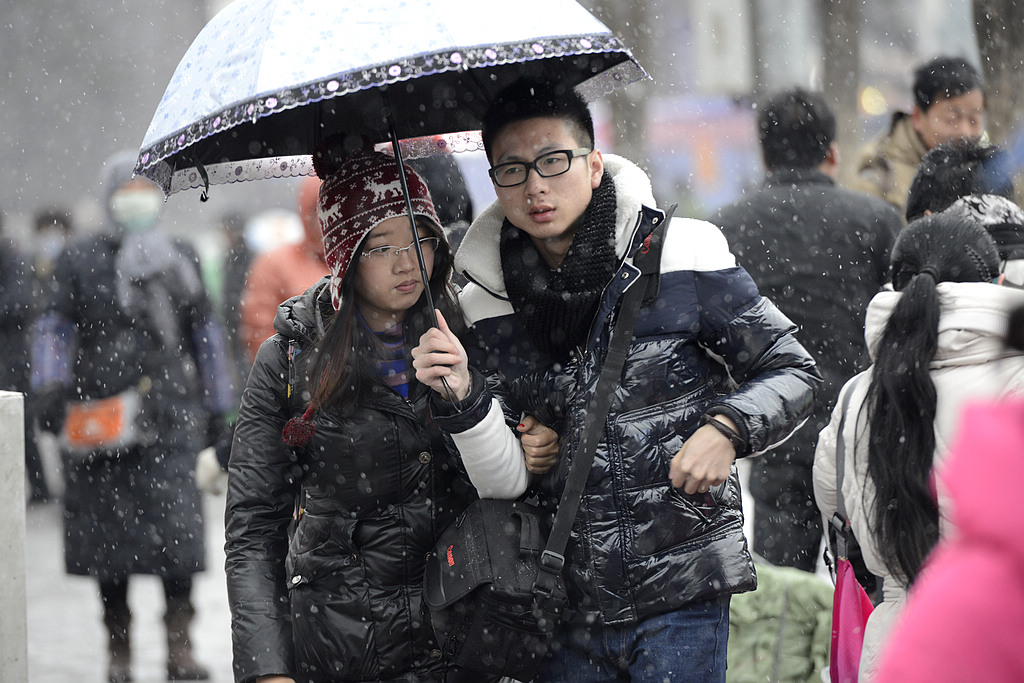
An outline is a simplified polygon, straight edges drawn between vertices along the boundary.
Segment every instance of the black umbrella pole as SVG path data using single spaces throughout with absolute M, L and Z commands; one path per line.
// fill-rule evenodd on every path
M 425 261 L 419 241 L 418 230 L 416 225 L 402 156 L 392 110 L 390 96 L 387 94 L 387 101 L 386 114 L 393 151 L 399 168 L 399 177 L 409 218 L 414 248 L 417 258 L 432 323 L 434 327 L 438 327 L 436 312 L 430 289 L 430 283 Z

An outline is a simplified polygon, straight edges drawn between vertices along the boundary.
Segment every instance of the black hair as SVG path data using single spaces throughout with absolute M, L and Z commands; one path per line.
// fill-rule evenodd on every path
M 967 139 L 956 139 L 939 145 L 932 149 L 923 157 L 912 181 L 907 197 L 906 218 L 911 221 L 924 216 L 926 211 L 936 213 L 944 210 L 961 198 L 970 195 L 990 194 L 1002 196 L 1015 202 L 1015 194 L 1009 158 L 1005 152 L 996 146 Z
M 983 90 L 983 82 L 979 71 L 963 58 L 946 56 L 936 58 L 918 67 L 914 72 L 913 91 L 914 102 L 921 111 L 927 111 L 936 101 L 956 97 L 977 89 Z
M 993 240 L 977 222 L 946 214 L 937 214 L 911 222 L 898 236 L 891 255 L 892 284 L 902 295 L 894 307 L 879 342 L 865 404 L 869 428 L 867 472 L 875 487 L 874 500 L 865 500 L 871 529 L 877 537 L 880 554 L 891 574 L 910 586 L 938 538 L 938 508 L 929 487 L 935 448 L 936 391 L 929 371 L 937 349 L 940 302 L 936 286 L 940 282 L 987 282 L 998 273 L 999 259 Z
M 758 129 L 765 165 L 770 169 L 797 168 L 814 168 L 826 158 L 829 147 L 836 135 L 836 122 L 834 113 L 820 93 L 810 92 L 801 88 L 792 88 L 772 95 L 758 105 Z
M 593 118 L 585 101 L 572 87 L 562 83 L 521 79 L 508 86 L 498 93 L 483 117 L 481 134 L 488 160 L 492 162 L 492 146 L 495 139 L 506 126 L 526 119 L 542 117 L 556 117 L 569 123 L 572 133 L 579 143 L 593 149 L 595 142 Z
M 318 302 L 318 314 L 325 323 L 323 332 L 317 341 L 309 363 L 306 380 L 311 392 L 310 405 L 315 408 L 334 408 L 363 395 L 378 378 L 376 360 L 382 356 L 376 351 L 380 344 L 376 336 L 360 321 L 356 306 L 355 275 L 363 248 L 361 244 L 341 284 L 341 308 L 335 313 L 326 285 Z M 457 334 L 462 330 L 462 316 L 452 283 L 453 255 L 442 231 L 431 222 L 417 218 L 417 228 L 429 230 L 432 235 L 439 238 L 429 284 L 435 307 L 440 309 L 453 332 Z M 407 353 L 433 324 L 433 316 L 427 305 L 427 297 L 422 295 L 406 314 L 404 326 Z
M 1020 351 L 1024 351 L 1024 306 L 1020 306 L 1012 310 L 1009 317 L 1006 339 L 1007 346 Z
M 51 227 L 57 227 L 66 235 L 71 233 L 72 227 L 72 221 L 70 212 L 62 207 L 55 207 L 39 210 L 34 216 L 33 224 L 35 232 Z

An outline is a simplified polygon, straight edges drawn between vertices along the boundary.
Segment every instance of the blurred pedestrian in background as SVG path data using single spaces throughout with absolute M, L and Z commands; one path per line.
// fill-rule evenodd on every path
M 908 220 L 947 210 L 980 223 L 995 240 L 1000 257 L 1000 278 L 1006 284 L 1024 286 L 1024 212 L 1016 203 L 1012 171 L 1008 155 L 996 146 L 970 140 L 959 140 L 940 145 L 928 152 L 918 169 L 908 194 L 907 215 Z
M 45 288 L 49 290 L 57 259 L 63 250 L 73 231 L 72 217 L 69 211 L 62 207 L 53 207 L 39 210 L 35 215 L 33 221 L 34 229 L 33 242 L 34 246 L 33 261 L 35 279 L 40 283 L 45 283 Z
M 903 214 L 907 204 L 907 194 L 918 166 L 929 149 L 958 138 L 979 139 L 985 131 L 986 119 L 985 95 L 981 75 L 975 67 L 961 57 L 938 57 L 915 69 L 912 90 L 914 105 L 910 113 L 899 111 L 894 113 L 890 126 L 881 136 L 867 145 L 860 153 L 855 163 L 856 177 L 850 188 L 882 198 L 891 203 Z
M 822 536 L 821 518 L 813 499 L 812 470 L 817 435 L 827 422 L 840 387 L 850 377 L 869 365 L 863 337 L 863 320 L 867 304 L 887 280 L 890 249 L 903 220 L 886 201 L 836 187 L 839 160 L 835 116 L 821 94 L 798 88 L 773 94 L 758 106 L 758 133 L 767 174 L 763 186 L 715 212 L 709 220 L 721 228 L 736 259 L 754 279 L 759 291 L 799 326 L 798 340 L 813 356 L 824 379 L 808 422 L 782 445 L 752 461 L 749 490 L 755 502 L 753 550 L 771 564 L 816 571 Z
M 255 257 L 246 277 L 240 301 L 239 335 L 246 350 L 246 361 L 250 366 L 261 343 L 275 333 L 273 323 L 279 304 L 291 297 L 302 293 L 329 272 L 323 250 L 323 243 L 316 206 L 320 180 L 314 177 L 302 178 L 298 187 L 297 208 L 303 228 L 303 235 L 300 241 L 279 246 Z
M 1014 202 L 1015 192 L 1008 155 L 997 146 L 969 139 L 957 139 L 936 146 L 923 157 L 914 175 L 908 191 L 906 210 L 906 221 L 911 221 L 926 215 L 943 211 L 960 198 L 970 195 L 997 195 Z
M 29 385 L 29 356 L 27 342 L 32 314 L 33 278 L 23 256 L 12 241 L 3 234 L 3 227 L 0 221 L 0 347 L 4 352 L 5 360 L 0 366 L 0 390 L 27 393 Z M 25 463 L 30 502 L 45 502 L 50 495 L 32 433 L 31 405 L 28 399 L 23 402 L 25 416 L 24 427 Z
M 865 331 L 874 364 L 865 372 L 868 379 L 842 391 L 852 391 L 842 440 L 849 445 L 844 463 L 843 494 L 853 533 L 859 543 L 868 569 L 882 580 L 881 600 L 867 622 L 860 668 L 862 681 L 869 680 L 889 630 L 903 608 L 905 596 L 947 523 L 948 507 L 943 498 L 936 499 L 931 472 L 945 460 L 963 407 L 973 400 L 998 398 L 1024 391 L 1024 355 L 1006 349 L 1003 340 L 1010 311 L 1024 303 L 1024 291 L 992 284 L 1000 263 L 993 239 L 974 221 L 938 213 L 912 222 L 899 234 L 892 255 L 892 289 L 875 295 L 868 308 Z M 814 465 L 814 486 L 816 501 L 826 522 L 836 513 L 836 431 L 841 418 L 838 409 L 819 437 Z
M 61 435 L 64 476 L 65 565 L 69 573 L 95 577 L 99 584 L 109 648 L 108 680 L 115 682 L 131 680 L 129 580 L 134 573 L 160 576 L 166 600 L 167 674 L 171 680 L 205 680 L 209 673 L 194 660 L 188 631 L 195 612 L 191 602 L 192 576 L 204 568 L 203 522 L 199 494 L 191 478 L 195 454 L 219 435 L 233 399 L 221 327 L 214 317 L 201 280 L 197 255 L 182 241 L 170 238 L 156 225 L 164 200 L 160 188 L 143 178 L 131 178 L 137 155 L 127 151 L 114 155 L 105 163 L 102 187 L 108 219 L 103 231 L 71 242 L 58 259 L 54 272 L 54 296 L 37 322 L 32 340 L 32 387 L 38 399 L 40 427 Z
M 72 219 L 69 211 L 62 207 L 50 207 L 37 211 L 33 218 L 33 251 L 27 258 L 32 292 L 32 302 L 31 321 L 35 320 L 39 313 L 47 309 L 54 294 L 54 282 L 53 273 L 57 260 L 72 232 Z M 53 483 L 49 478 L 42 451 L 47 447 L 36 425 L 34 406 L 26 402 L 25 448 L 26 468 L 30 490 L 30 502 L 47 502 L 51 497 Z M 26 336 L 31 335 L 31 323 L 25 329 Z M 27 354 L 28 344 L 27 338 L 25 348 Z
M 246 218 L 242 213 L 232 212 L 221 216 L 221 227 L 227 246 L 222 265 L 222 286 L 220 306 L 220 312 L 224 327 L 228 351 L 231 357 L 236 381 L 235 385 L 239 393 L 238 398 L 247 377 L 250 366 L 249 359 L 241 332 L 241 303 L 247 275 L 254 257 L 253 250 L 247 245 L 245 236 Z

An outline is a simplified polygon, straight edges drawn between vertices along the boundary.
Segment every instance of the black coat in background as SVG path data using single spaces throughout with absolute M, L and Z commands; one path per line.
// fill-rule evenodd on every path
M 65 453 L 63 463 L 66 486 L 64 498 L 65 558 L 67 572 L 95 576 L 101 581 L 122 581 L 132 574 L 154 574 L 167 578 L 186 578 L 204 569 L 205 553 L 201 498 L 193 479 L 196 453 L 207 444 L 205 440 L 209 411 L 203 401 L 212 391 L 202 380 L 198 369 L 203 351 L 195 346 L 196 331 L 209 322 L 212 311 L 204 290 L 190 300 L 175 301 L 182 338 L 170 348 L 161 343 L 145 324 L 125 313 L 117 302 L 117 257 L 122 237 L 113 233 L 103 233 L 74 240 L 56 263 L 54 293 L 46 315 L 56 316 L 73 326 L 71 369 L 74 380 L 68 398 L 106 398 L 134 385 L 144 386 L 141 415 L 136 422 L 143 434 L 140 444 L 116 452 L 100 451 L 85 460 Z M 185 242 L 173 241 L 174 257 L 187 262 L 199 273 L 199 258 Z
M 21 256 L 11 241 L 0 238 L 0 347 L 4 350 L 5 362 L 0 365 L 0 390 L 26 392 L 28 383 L 28 355 L 26 341 L 30 320 L 32 300 L 31 278 Z
M 754 462 L 749 489 L 757 502 L 798 511 L 798 516 L 813 527 L 808 533 L 807 550 L 796 549 L 784 540 L 792 530 L 792 520 L 764 527 L 764 514 L 755 523 L 754 550 L 776 564 L 814 569 L 821 530 L 811 488 L 811 470 L 818 433 L 827 423 L 837 395 L 845 380 L 869 365 L 864 339 L 864 317 L 867 304 L 887 279 L 889 255 L 895 236 L 903 224 L 899 215 L 886 201 L 836 187 L 832 179 L 814 168 L 770 172 L 761 187 L 717 211 L 709 220 L 721 228 L 737 261 L 753 277 L 761 294 L 772 300 L 800 329 L 796 336 L 814 358 L 825 380 L 817 395 L 814 411 L 806 424 L 783 445 Z

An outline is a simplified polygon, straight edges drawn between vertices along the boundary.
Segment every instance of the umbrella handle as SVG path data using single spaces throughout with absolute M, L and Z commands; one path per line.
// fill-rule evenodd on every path
M 412 235 L 412 239 L 423 283 L 431 320 L 433 327 L 438 327 L 436 312 L 430 289 L 429 279 L 422 250 L 419 241 L 418 230 L 416 226 L 411 199 L 405 172 L 405 168 L 393 115 L 393 108 L 390 95 L 386 86 L 383 88 L 387 103 L 385 111 L 392 147 L 399 169 L 399 177 L 404 197 Z

